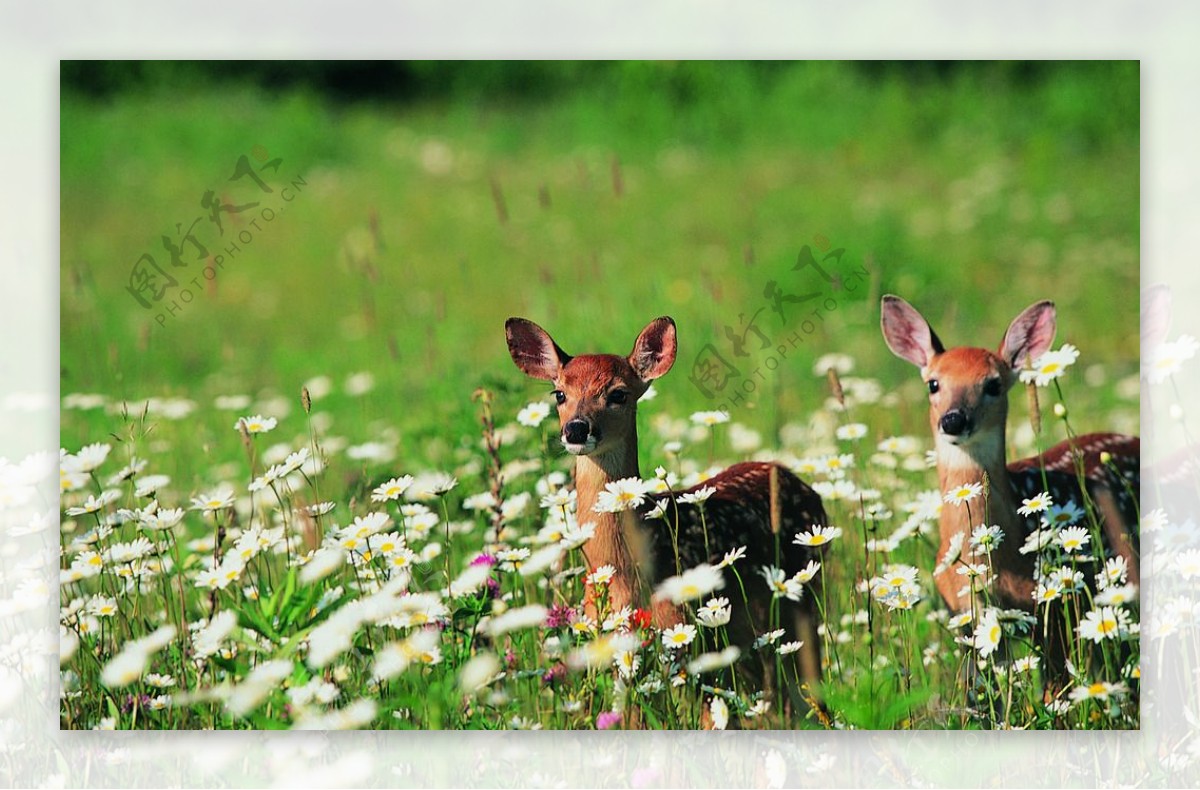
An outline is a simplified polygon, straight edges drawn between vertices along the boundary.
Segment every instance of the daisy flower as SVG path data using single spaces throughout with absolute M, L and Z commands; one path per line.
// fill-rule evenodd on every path
M 1084 548 L 1090 541 L 1090 534 L 1087 528 L 1075 526 L 1062 529 L 1058 534 L 1056 540 L 1066 553 L 1073 553 Z
M 1044 519 L 1050 526 L 1059 527 L 1063 527 L 1077 524 L 1080 519 L 1085 515 L 1085 512 L 1072 501 L 1061 505 L 1053 505 L 1047 509 Z
M 645 483 L 636 477 L 629 477 L 606 484 L 605 490 L 599 493 L 598 500 L 592 509 L 596 512 L 620 512 L 636 508 L 644 502 L 646 495 Z
M 969 483 L 952 489 L 944 494 L 944 501 L 949 504 L 957 505 L 971 501 L 981 494 L 982 490 L 982 484 L 978 483 Z
M 1069 697 L 1071 701 L 1077 703 L 1090 699 L 1108 700 L 1110 697 L 1121 696 L 1127 692 L 1127 688 L 1124 683 L 1110 683 L 1101 681 L 1092 683 L 1086 686 L 1079 686 L 1071 690 Z
M 729 422 L 730 416 L 727 412 L 721 411 L 701 411 L 693 413 L 690 417 L 691 422 L 698 425 L 710 426 Z
M 242 417 L 234 424 L 234 430 L 240 430 L 243 426 L 249 434 L 265 433 L 274 429 L 277 424 L 277 419 L 260 415 L 252 415 L 254 416 Z
M 378 502 L 393 501 L 399 499 L 412 484 L 415 479 L 410 475 L 405 475 L 387 481 L 374 489 L 371 498 L 373 502 Z
M 842 528 L 834 526 L 814 526 L 808 532 L 800 533 L 794 537 L 793 542 L 798 545 L 814 547 L 823 545 L 839 537 L 843 534 Z
M 611 564 L 606 564 L 598 567 L 587 577 L 586 581 L 593 586 L 609 586 L 615 575 L 615 569 Z
M 697 610 L 696 619 L 702 625 L 713 628 L 725 625 L 730 621 L 732 609 L 727 598 L 723 597 L 710 598 L 704 606 Z
M 234 492 L 229 487 L 222 487 L 210 493 L 204 493 L 192 498 L 192 510 L 199 510 L 210 513 L 232 507 L 235 499 Z
M 740 650 L 736 645 L 732 645 L 719 652 L 704 653 L 688 663 L 687 670 L 690 674 L 697 675 L 717 670 L 732 665 L 740 656 Z
M 1145 361 L 1144 366 L 1148 380 L 1152 383 L 1160 383 L 1178 371 L 1184 362 L 1194 357 L 1200 348 L 1200 343 L 1193 336 L 1185 334 L 1175 340 L 1161 344 L 1151 351 L 1149 359 Z
M 708 564 L 701 564 L 677 576 L 669 577 L 660 584 L 656 591 L 656 595 L 668 599 L 674 603 L 679 604 L 698 599 L 724 586 L 724 577 L 720 570 Z
M 1031 498 L 1022 500 L 1023 505 L 1016 510 L 1020 515 L 1027 516 L 1046 511 L 1054 505 L 1051 495 L 1047 492 L 1042 492 Z
M 695 638 L 697 631 L 696 626 L 689 624 L 679 624 L 663 631 L 661 637 L 664 647 L 668 649 L 674 649 L 686 646 L 692 642 Z
M 836 429 L 835 434 L 836 438 L 840 440 L 856 440 L 864 437 L 868 434 L 868 429 L 866 425 L 861 423 L 852 423 L 844 426 L 840 426 Z
M 975 630 L 973 638 L 973 647 L 979 651 L 981 657 L 987 658 L 996 650 L 1003 635 L 1003 630 L 994 609 L 989 609 L 984 614 Z
M 799 601 L 803 593 L 803 585 L 793 578 L 788 578 L 783 570 L 777 567 L 771 566 L 761 568 L 760 572 L 764 578 L 775 597 L 784 597 L 794 601 Z
M 726 552 L 721 562 L 715 567 L 722 568 L 730 566 L 738 560 L 744 557 L 747 551 L 747 546 L 741 546 L 730 551 Z
M 527 405 L 518 412 L 517 419 L 518 423 L 524 426 L 533 428 L 539 426 L 550 413 L 551 409 L 550 405 L 544 401 L 535 401 Z
M 1070 344 L 1064 344 L 1060 349 L 1046 352 L 1034 360 L 1031 369 L 1020 370 L 1019 377 L 1023 383 L 1033 382 L 1037 387 L 1045 387 L 1052 381 L 1058 378 L 1078 359 L 1079 353 L 1078 349 Z
M 974 548 L 981 548 L 988 552 L 1000 545 L 1003 539 L 1003 532 L 998 525 L 986 526 L 988 525 L 978 525 L 972 532 L 970 539 L 970 545 Z
M 1129 615 L 1123 610 L 1107 606 L 1103 606 L 1086 613 L 1076 629 L 1081 639 L 1089 639 L 1097 643 L 1110 639 L 1114 640 L 1128 633 L 1129 627 Z
M 714 494 L 716 493 L 716 489 L 710 486 L 704 486 L 696 490 L 680 495 L 679 501 L 688 504 L 702 504 Z

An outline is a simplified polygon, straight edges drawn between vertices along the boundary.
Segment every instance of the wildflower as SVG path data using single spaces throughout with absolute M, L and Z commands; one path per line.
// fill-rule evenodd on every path
M 253 415 L 255 416 L 241 417 L 235 424 L 234 429 L 239 430 L 244 427 L 247 433 L 253 434 L 269 432 L 275 428 L 277 424 L 276 418 L 264 417 L 261 415 Z
M 775 597 L 784 597 L 794 601 L 799 601 L 803 593 L 803 585 L 791 578 L 787 578 L 785 572 L 777 567 L 770 566 L 759 569 Z
M 1179 370 L 1184 362 L 1194 357 L 1200 348 L 1200 343 L 1193 336 L 1185 334 L 1175 340 L 1162 343 L 1152 350 L 1148 358 L 1143 364 L 1148 380 L 1152 383 L 1158 383 L 1165 380 Z
M 1084 511 L 1072 501 L 1061 505 L 1052 505 L 1046 512 L 1045 520 L 1050 525 L 1054 527 L 1063 527 L 1076 524 L 1085 515 Z
M 373 502 L 380 502 L 393 501 L 399 499 L 412 484 L 415 479 L 410 475 L 405 475 L 387 481 L 377 487 L 373 490 L 371 498 Z
M 835 434 L 836 438 L 840 440 L 856 440 L 864 437 L 868 434 L 868 429 L 866 425 L 861 423 L 852 423 L 844 426 L 840 426 L 836 429 Z
M 1129 615 L 1123 610 L 1108 606 L 1103 606 L 1086 613 L 1076 629 L 1081 639 L 1089 639 L 1097 643 L 1101 642 L 1107 639 L 1117 639 L 1129 633 Z
M 540 626 L 544 624 L 549 610 L 545 606 L 538 604 L 533 604 L 521 608 L 511 609 L 504 613 L 491 619 L 488 626 L 488 632 L 493 638 L 512 631 L 521 630 Z
M 336 506 L 336 504 L 332 502 L 324 502 L 308 506 L 304 509 L 307 514 L 314 517 L 318 517 L 330 513 Z
M 538 427 L 550 413 L 551 409 L 550 405 L 544 401 L 537 401 L 528 404 L 518 412 L 517 420 L 521 425 L 533 428 Z
M 661 637 L 663 645 L 668 649 L 672 649 L 685 646 L 691 643 L 695 638 L 697 631 L 696 626 L 689 624 L 679 624 L 664 630 Z
M 810 528 L 810 531 L 801 533 L 797 535 L 793 538 L 793 543 L 798 545 L 814 547 L 823 545 L 837 538 L 842 536 L 843 532 L 842 528 L 834 526 L 823 526 L 815 525 Z
M 951 617 L 947 622 L 947 627 L 952 630 L 956 630 L 968 624 L 972 621 L 972 613 L 969 611 Z
M 985 525 L 978 525 L 972 532 L 970 539 L 970 544 L 973 548 L 982 549 L 987 553 L 999 546 L 1003 539 L 1003 532 L 998 525 L 989 526 Z
M 787 655 L 799 651 L 804 643 L 801 639 L 800 641 L 793 641 L 780 644 L 777 649 L 777 653 L 780 655 Z
M 1023 673 L 1030 672 L 1038 667 L 1040 660 L 1038 656 L 1025 656 L 1013 662 L 1012 666 L 1013 672 Z
M 111 617 L 115 615 L 118 609 L 115 599 L 101 596 L 94 596 L 88 603 L 87 610 L 89 613 L 98 617 Z
M 221 487 L 211 493 L 201 494 L 192 499 L 192 509 L 210 513 L 226 509 L 234 505 L 234 493 L 229 487 Z
M 1096 605 L 1103 606 L 1121 606 L 1129 603 L 1137 599 L 1137 586 L 1126 584 L 1109 586 L 1098 593 L 1095 598 Z
M 239 717 L 246 716 L 261 705 L 265 700 L 293 670 L 293 663 L 289 660 L 278 659 L 262 662 L 253 669 L 239 685 L 235 686 L 225 705 L 233 715 Z
M 711 652 L 702 654 L 688 663 L 687 668 L 688 673 L 696 675 L 702 674 L 729 666 L 736 662 L 740 656 L 741 651 L 736 645 L 732 645 L 718 652 Z
M 607 730 L 619 724 L 621 720 L 621 713 L 614 711 L 607 711 L 598 715 L 596 719 L 596 726 L 598 730 Z
M 139 527 L 146 530 L 159 531 L 171 529 L 181 522 L 184 512 L 183 508 L 162 508 L 151 514 L 144 514 L 140 521 Z
M 607 587 L 611 582 L 615 576 L 615 568 L 610 564 L 606 564 L 596 568 L 587 578 L 586 582 L 594 586 L 602 586 Z
M 971 501 L 977 497 L 982 492 L 982 485 L 979 483 L 969 483 L 957 487 L 951 490 L 944 495 L 944 501 L 949 504 L 953 504 L 957 505 Z
M 558 508 L 566 508 L 572 511 L 575 507 L 576 501 L 576 492 L 573 490 L 568 490 L 564 488 L 559 489 L 542 497 L 540 501 L 540 507 L 545 509 Z
M 710 700 L 710 716 L 714 730 L 725 730 L 728 724 L 729 714 L 728 706 L 722 698 L 715 696 Z
M 1077 348 L 1070 344 L 1064 344 L 1060 349 L 1046 352 L 1033 361 L 1032 368 L 1021 370 L 1019 374 L 1020 381 L 1024 383 L 1033 382 L 1036 386 L 1043 387 L 1061 376 L 1067 367 L 1071 366 L 1078 358 L 1079 352 Z
M 697 622 L 704 626 L 713 628 L 726 625 L 731 617 L 732 609 L 727 598 L 723 597 L 710 598 L 702 607 L 697 610 L 696 617 Z
M 729 413 L 722 411 L 702 411 L 693 413 L 690 417 L 691 422 L 698 425 L 702 425 L 711 427 L 720 424 L 729 422 L 730 418 Z
M 974 632 L 973 645 L 975 649 L 979 651 L 981 657 L 987 658 L 996 650 L 1003 635 L 1003 630 L 994 609 L 988 609 L 981 618 Z
M 630 477 L 608 483 L 599 495 L 598 500 L 593 509 L 596 512 L 610 512 L 615 513 L 636 508 L 644 502 L 646 494 L 646 486 L 639 478 Z
M 1113 683 L 1098 681 L 1085 686 L 1078 686 L 1071 691 L 1069 697 L 1072 702 L 1079 703 L 1089 699 L 1107 700 L 1111 697 L 1122 696 L 1127 693 L 1127 687 L 1123 682 Z
M 83 447 L 73 457 L 74 470 L 85 473 L 93 471 L 103 463 L 111 450 L 111 445 L 104 443 L 93 443 Z
M 679 501 L 686 504 L 702 504 L 716 492 L 716 489 L 710 486 L 704 486 L 693 491 L 680 495 Z
M 299 574 L 299 581 L 304 584 L 312 583 L 327 576 L 346 563 L 347 554 L 340 548 L 326 548 L 320 550 L 304 565 Z
M 674 603 L 679 604 L 698 599 L 711 592 L 723 588 L 725 583 L 723 574 L 716 568 L 707 564 L 702 564 L 686 571 L 682 574 L 665 579 L 657 588 L 656 595 L 666 598 Z
M 952 535 L 948 541 L 946 550 L 941 559 L 935 568 L 934 575 L 938 575 L 949 569 L 961 556 L 962 546 L 966 538 L 965 533 L 957 532 Z
M 1031 498 L 1022 500 L 1023 505 L 1016 510 L 1020 515 L 1027 516 L 1046 511 L 1053 506 L 1053 501 L 1051 495 L 1047 492 L 1042 492 Z
M 723 559 L 716 567 L 720 569 L 731 566 L 735 562 L 745 556 L 747 550 L 747 546 L 741 546 L 725 553 Z
M 810 560 L 805 567 L 793 575 L 792 580 L 802 584 L 810 582 L 814 578 L 821 568 L 821 563 L 814 560 Z
M 1056 535 L 1055 531 L 1048 526 L 1043 525 L 1043 528 L 1033 531 L 1027 536 L 1023 545 L 1019 550 L 1019 553 L 1026 554 L 1038 552 L 1055 541 Z
M 1080 550 L 1090 542 L 1090 533 L 1086 528 L 1075 526 L 1062 529 L 1057 536 L 1056 540 L 1066 553 L 1071 553 Z

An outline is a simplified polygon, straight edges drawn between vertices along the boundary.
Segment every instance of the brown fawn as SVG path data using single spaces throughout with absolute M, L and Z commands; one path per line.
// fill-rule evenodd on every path
M 899 296 L 887 295 L 882 298 L 881 324 L 884 338 L 894 354 L 918 367 L 929 391 L 931 429 L 934 437 L 939 480 L 942 493 L 967 485 L 987 482 L 986 513 L 948 504 L 941 509 L 939 558 L 945 557 L 956 534 L 966 537 L 979 524 L 998 525 L 1004 535 L 992 554 L 992 593 L 998 606 L 1034 611 L 1035 554 L 1019 552 L 1028 535 L 1041 527 L 1039 515 L 1024 517 L 1017 512 L 1022 500 L 1047 489 L 1055 504 L 1093 505 L 1109 549 L 1127 560 L 1130 582 L 1138 582 L 1136 493 L 1139 483 L 1140 453 L 1139 438 L 1109 433 L 1093 433 L 1065 441 L 1036 456 L 1006 464 L 1007 393 L 1018 379 L 1018 370 L 1050 349 L 1056 330 L 1055 307 L 1049 300 L 1033 304 L 1012 321 L 996 353 L 980 348 L 958 347 L 947 350 L 924 318 Z M 1064 680 L 1068 634 L 1057 615 L 1039 622 L 1038 636 L 1047 636 L 1045 673 L 1051 686 Z M 971 609 L 970 578 L 948 567 L 934 578 L 939 591 L 953 612 Z M 1082 470 L 1086 492 L 1080 489 L 1076 463 Z M 1045 618 L 1048 611 L 1045 605 L 1036 607 L 1039 618 Z M 1112 457 L 1106 465 L 1102 453 Z
M 646 590 L 667 577 L 702 563 L 719 564 L 724 553 L 745 546 L 746 554 L 739 568 L 778 565 L 790 576 L 802 570 L 817 552 L 791 542 L 796 534 L 827 522 L 820 497 L 794 474 L 778 464 L 738 463 L 694 488 L 654 495 L 637 512 L 594 512 L 600 494 L 610 482 L 640 476 L 637 445 L 636 404 L 651 382 L 670 371 L 677 353 L 676 325 L 670 317 L 659 317 L 643 329 L 628 356 L 608 354 L 568 355 L 536 324 L 517 317 L 506 321 L 507 344 L 513 361 L 525 374 L 554 383 L 563 447 L 575 457 L 576 514 L 580 524 L 592 523 L 596 531 L 582 549 L 589 570 L 610 564 L 616 571 L 608 592 L 610 607 L 636 606 L 645 601 Z M 782 597 L 780 623 L 790 639 L 804 640 L 798 656 L 801 679 L 812 684 L 820 679 L 821 663 L 816 598 L 820 575 L 809 583 L 798 603 Z M 745 648 L 768 627 L 772 594 L 756 573 L 742 571 L 748 607 L 734 601 L 730 638 Z M 684 621 L 683 612 L 670 601 L 655 597 L 651 602 L 652 623 L 661 629 Z M 703 519 L 698 506 L 679 501 L 679 496 L 708 485 L 715 491 L 703 505 Z M 647 512 L 661 499 L 667 499 L 666 520 L 646 518 Z M 725 593 L 741 589 L 727 569 Z M 771 688 L 773 672 L 764 662 L 764 687 Z M 591 615 L 596 605 L 589 591 L 587 606 Z

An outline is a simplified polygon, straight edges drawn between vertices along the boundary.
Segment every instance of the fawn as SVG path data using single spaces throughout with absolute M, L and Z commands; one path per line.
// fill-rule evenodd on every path
M 637 512 L 594 512 L 594 507 L 607 484 L 639 475 L 636 421 L 637 403 L 651 382 L 670 371 L 677 353 L 676 326 L 670 317 L 658 317 L 641 331 L 629 355 L 592 354 L 573 357 L 564 352 L 540 326 L 519 317 L 506 321 L 507 344 L 513 361 L 525 374 L 554 383 L 563 447 L 574 456 L 577 521 L 595 525 L 594 535 L 582 548 L 589 571 L 606 564 L 617 570 L 608 592 L 611 608 L 643 603 L 646 590 L 667 577 L 705 562 L 716 565 L 727 551 L 746 546 L 746 566 L 780 565 L 789 576 L 801 571 L 815 555 L 812 549 L 792 543 L 794 534 L 827 522 L 820 496 L 784 467 L 765 463 L 738 463 L 692 489 L 653 495 Z M 781 597 L 781 623 L 790 638 L 805 642 L 798 654 L 801 679 L 811 683 L 820 680 L 821 661 L 816 594 L 821 577 L 814 577 L 798 603 Z M 734 642 L 747 647 L 768 625 L 772 594 L 760 580 L 743 571 L 748 607 L 735 602 L 728 633 Z M 683 621 L 683 612 L 669 601 L 656 597 L 651 602 L 652 623 L 661 629 Z M 678 501 L 679 496 L 706 486 L 716 490 L 705 503 L 702 521 L 699 506 Z M 660 500 L 667 499 L 666 520 L 645 518 L 645 514 Z M 726 591 L 740 591 L 730 571 L 725 570 Z M 769 687 L 774 673 L 764 664 L 764 685 Z M 593 613 L 596 605 L 590 592 L 586 606 Z
M 1027 536 L 1041 527 L 1039 516 L 1022 517 L 1017 511 L 1021 500 L 1047 489 L 1056 505 L 1072 502 L 1084 507 L 1089 499 L 1098 515 L 1107 548 L 1126 559 L 1131 583 L 1138 582 L 1136 493 L 1140 474 L 1139 438 L 1109 433 L 1093 433 L 1065 441 L 1036 456 L 1006 464 L 1007 393 L 1018 379 L 1017 371 L 1049 350 L 1056 331 L 1055 307 L 1051 301 L 1036 302 L 1012 321 L 996 353 L 980 348 L 958 347 L 947 350 L 924 318 L 899 296 L 887 295 L 882 298 L 881 328 L 887 344 L 894 354 L 918 367 L 929 391 L 930 415 L 941 492 L 987 480 L 986 510 L 947 505 L 941 509 L 939 558 L 945 558 L 955 535 L 969 535 L 978 524 L 998 525 L 1004 536 L 992 553 L 992 596 L 1001 607 L 1034 611 L 1036 554 L 1019 552 Z M 1046 635 L 1046 673 L 1049 687 L 1064 680 L 1068 635 L 1058 613 L 1047 617 L 1049 607 L 1040 604 L 1038 636 Z M 971 608 L 970 580 L 949 567 L 934 578 L 939 591 L 953 612 L 962 612 Z M 1082 470 L 1086 490 L 1080 490 L 1077 469 Z M 1102 453 L 1112 456 L 1108 464 L 1102 462 Z

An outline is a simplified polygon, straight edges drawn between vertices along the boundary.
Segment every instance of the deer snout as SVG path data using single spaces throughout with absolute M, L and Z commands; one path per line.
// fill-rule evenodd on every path
M 582 444 L 586 442 L 591 431 L 591 426 L 589 422 L 585 420 L 576 418 L 568 421 L 563 427 L 562 432 L 563 439 L 566 443 L 573 444 Z
M 960 409 L 952 409 L 944 414 L 939 421 L 940 430 L 945 434 L 952 436 L 960 436 L 969 433 L 973 428 L 972 422 L 965 412 Z

